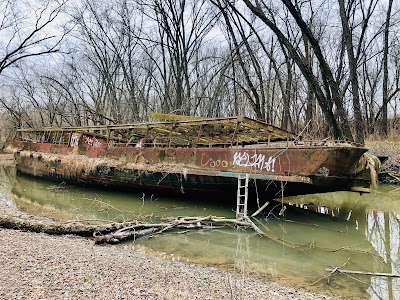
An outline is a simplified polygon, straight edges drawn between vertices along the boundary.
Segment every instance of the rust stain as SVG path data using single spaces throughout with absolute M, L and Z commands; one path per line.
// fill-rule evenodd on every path
M 329 176 L 345 176 L 366 149 L 361 148 L 331 147 L 290 148 L 286 149 L 226 148 L 165 148 L 149 147 L 149 148 L 94 146 L 87 145 L 79 148 L 77 154 L 85 155 L 90 158 L 103 158 L 112 159 L 126 163 L 142 163 L 152 165 L 159 165 L 172 166 L 176 165 L 205 170 L 255 174 L 292 176 L 290 175 L 305 176 L 316 175 L 321 168 L 329 169 Z M 13 147 L 30 151 L 65 155 L 72 152 L 68 145 L 44 143 L 29 143 L 16 141 Z

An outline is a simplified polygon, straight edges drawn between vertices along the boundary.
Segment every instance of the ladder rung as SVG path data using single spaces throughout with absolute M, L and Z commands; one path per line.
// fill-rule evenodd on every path
M 247 212 L 248 192 L 249 178 L 248 174 L 238 174 L 237 193 L 237 202 L 236 215 L 237 219 L 241 219 L 246 217 L 247 216 Z

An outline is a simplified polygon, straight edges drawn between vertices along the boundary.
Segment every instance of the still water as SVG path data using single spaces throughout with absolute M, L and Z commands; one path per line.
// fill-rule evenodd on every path
M 250 230 L 217 227 L 209 230 L 191 231 L 178 230 L 158 236 L 152 239 L 142 239 L 126 244 L 134 250 L 162 256 L 172 259 L 215 266 L 224 270 L 240 272 L 245 277 L 252 276 L 275 281 L 291 286 L 345 297 L 351 299 L 400 299 L 400 278 L 377 276 L 334 274 L 327 277 L 330 272 L 325 269 L 340 267 L 341 269 L 367 272 L 400 274 L 400 187 L 380 186 L 367 195 L 345 192 L 302 196 L 287 198 L 281 203 L 270 204 L 262 215 L 258 216 L 255 222 L 263 231 L 269 234 L 271 238 L 262 238 Z M 131 194 L 79 187 L 60 185 L 28 177 L 17 175 L 14 167 L 0 167 L 0 203 L 15 206 L 24 211 L 37 215 L 48 216 L 61 221 L 72 220 L 108 220 L 119 221 L 137 219 L 156 223 L 160 218 L 175 216 L 202 216 L 211 215 L 235 218 L 236 199 L 229 201 L 219 201 L 208 199 L 186 200 L 148 195 Z

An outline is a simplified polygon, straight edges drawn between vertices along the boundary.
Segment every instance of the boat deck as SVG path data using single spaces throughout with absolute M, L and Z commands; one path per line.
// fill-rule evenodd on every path
M 83 133 L 98 138 L 106 139 L 108 144 L 113 145 L 137 145 L 141 139 L 146 146 L 169 147 L 224 147 L 254 144 L 267 144 L 271 142 L 300 140 L 300 137 L 285 130 L 241 116 L 236 117 L 218 118 L 209 119 L 207 118 L 200 118 L 185 120 L 173 120 L 161 122 L 155 122 L 132 124 L 106 125 L 99 125 L 76 127 L 53 127 L 31 128 L 22 128 L 17 130 L 19 139 L 29 141 L 58 143 L 67 144 L 71 143 L 71 133 Z M 178 118 L 183 116 L 153 114 L 153 117 Z

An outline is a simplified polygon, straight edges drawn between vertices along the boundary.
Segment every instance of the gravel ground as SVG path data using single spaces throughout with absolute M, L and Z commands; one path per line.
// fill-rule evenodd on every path
M 282 286 L 272 282 L 266 282 L 229 273 L 213 268 L 167 260 L 161 257 L 155 257 L 132 251 L 129 246 L 97 246 L 88 239 L 72 236 L 54 236 L 9 229 L 0 229 L 0 299 L 311 299 L 335 299 L 329 296 L 319 295 Z

